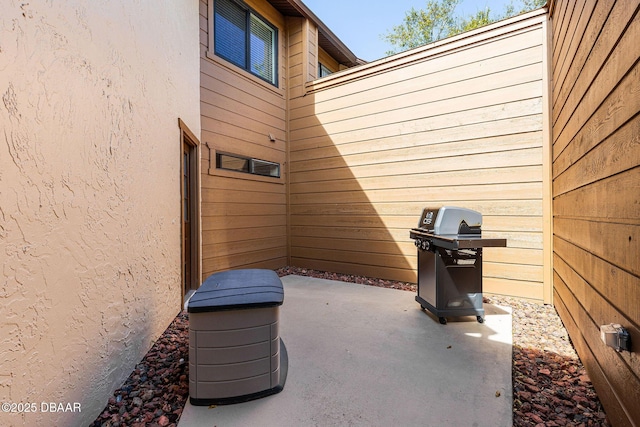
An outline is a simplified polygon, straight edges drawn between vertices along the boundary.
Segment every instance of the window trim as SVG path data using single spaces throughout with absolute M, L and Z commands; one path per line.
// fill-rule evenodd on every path
M 274 24 L 250 6 L 240 0 L 229 0 L 237 5 L 246 12 L 246 21 L 247 27 L 245 43 L 245 65 L 241 66 L 219 54 L 215 52 L 215 12 L 217 0 L 209 0 L 208 5 L 208 39 L 209 45 L 206 52 L 206 57 L 244 75 L 259 83 L 264 84 L 268 87 L 278 89 L 278 92 L 283 93 L 280 88 L 279 57 L 279 50 L 280 28 Z M 274 68 L 273 82 L 252 71 L 250 63 L 250 40 L 251 34 L 250 30 L 251 14 L 274 32 L 273 54 Z
M 181 152 L 183 152 L 185 144 L 189 145 L 192 151 L 193 157 L 190 171 L 193 177 L 191 182 L 192 200 L 192 208 L 193 216 L 191 234 L 191 251 L 193 255 L 191 270 L 191 289 L 196 289 L 201 283 L 201 255 L 200 251 L 201 243 L 201 231 L 202 227 L 201 220 L 201 166 L 200 162 L 201 154 L 201 145 L 200 141 L 180 117 L 178 120 L 178 124 L 180 132 L 180 138 Z M 182 197 L 183 193 L 182 180 L 184 164 L 182 155 L 181 157 L 180 166 L 180 192 Z M 181 236 L 181 265 L 184 265 L 185 259 L 184 246 L 183 248 L 184 236 Z M 185 300 L 184 289 L 181 290 L 183 305 Z M 180 203 L 181 207 L 181 213 L 180 217 L 182 222 L 183 210 L 183 203 Z M 181 287 L 184 286 L 184 278 L 181 278 L 182 283 Z M 185 230 L 180 226 L 182 235 Z M 181 267 L 181 276 L 184 274 Z

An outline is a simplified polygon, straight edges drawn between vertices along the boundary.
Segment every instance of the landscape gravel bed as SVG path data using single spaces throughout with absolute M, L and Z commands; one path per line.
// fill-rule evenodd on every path
M 517 427 L 566 426 L 610 426 L 606 415 L 588 376 L 573 347 L 562 323 L 553 307 L 501 296 L 485 296 L 485 302 L 513 308 L 513 425 Z M 122 426 L 143 427 L 175 427 L 188 397 L 188 314 L 182 311 L 159 338 L 121 387 L 115 391 L 102 412 L 89 427 L 118 427 Z M 287 267 L 276 270 L 280 277 L 293 274 L 416 292 L 416 284 L 293 267 Z

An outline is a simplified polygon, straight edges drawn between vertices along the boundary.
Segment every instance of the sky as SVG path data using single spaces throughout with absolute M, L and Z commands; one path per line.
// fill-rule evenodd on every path
M 302 0 L 316 16 L 329 27 L 356 56 L 367 61 L 371 61 L 385 57 L 391 46 L 381 39 L 381 35 L 387 33 L 395 26 L 401 24 L 406 14 L 411 8 L 420 9 L 425 7 L 427 0 L 369 0 L 362 1 L 355 0 Z M 511 0 L 461 0 L 457 10 L 457 14 L 468 15 L 484 9 L 488 6 L 494 14 L 502 13 Z

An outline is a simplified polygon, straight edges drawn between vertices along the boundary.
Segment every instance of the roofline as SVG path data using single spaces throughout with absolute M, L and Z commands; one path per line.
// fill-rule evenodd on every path
M 306 83 L 307 93 L 312 93 L 316 91 L 358 80 L 371 77 L 391 70 L 405 67 L 459 50 L 498 37 L 503 37 L 511 33 L 525 31 L 531 28 L 543 25 L 543 21 L 547 19 L 548 11 L 546 6 L 539 9 L 489 24 L 485 26 L 449 37 L 444 39 L 367 63 L 361 67 L 348 69 L 311 82 Z
M 319 33 L 319 37 L 322 37 L 336 49 L 341 54 L 342 58 L 336 58 L 349 67 L 363 64 L 367 62 L 361 59 L 360 59 L 334 34 L 327 25 L 322 22 L 301 0 L 286 0 L 286 2 L 298 12 L 302 16 L 317 25 Z

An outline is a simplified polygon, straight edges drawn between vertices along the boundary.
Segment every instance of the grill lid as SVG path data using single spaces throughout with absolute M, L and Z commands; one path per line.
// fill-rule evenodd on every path
M 500 238 L 481 238 L 482 213 L 464 208 L 449 206 L 439 208 L 424 208 L 417 228 L 410 229 L 410 238 L 415 240 L 416 246 L 423 251 L 435 247 L 439 247 L 451 250 L 470 249 L 486 247 L 506 247 L 506 239 Z
M 477 235 L 481 234 L 482 214 L 476 211 L 459 207 L 445 206 L 440 208 L 424 208 L 418 226 L 421 229 L 429 233 L 439 235 Z

